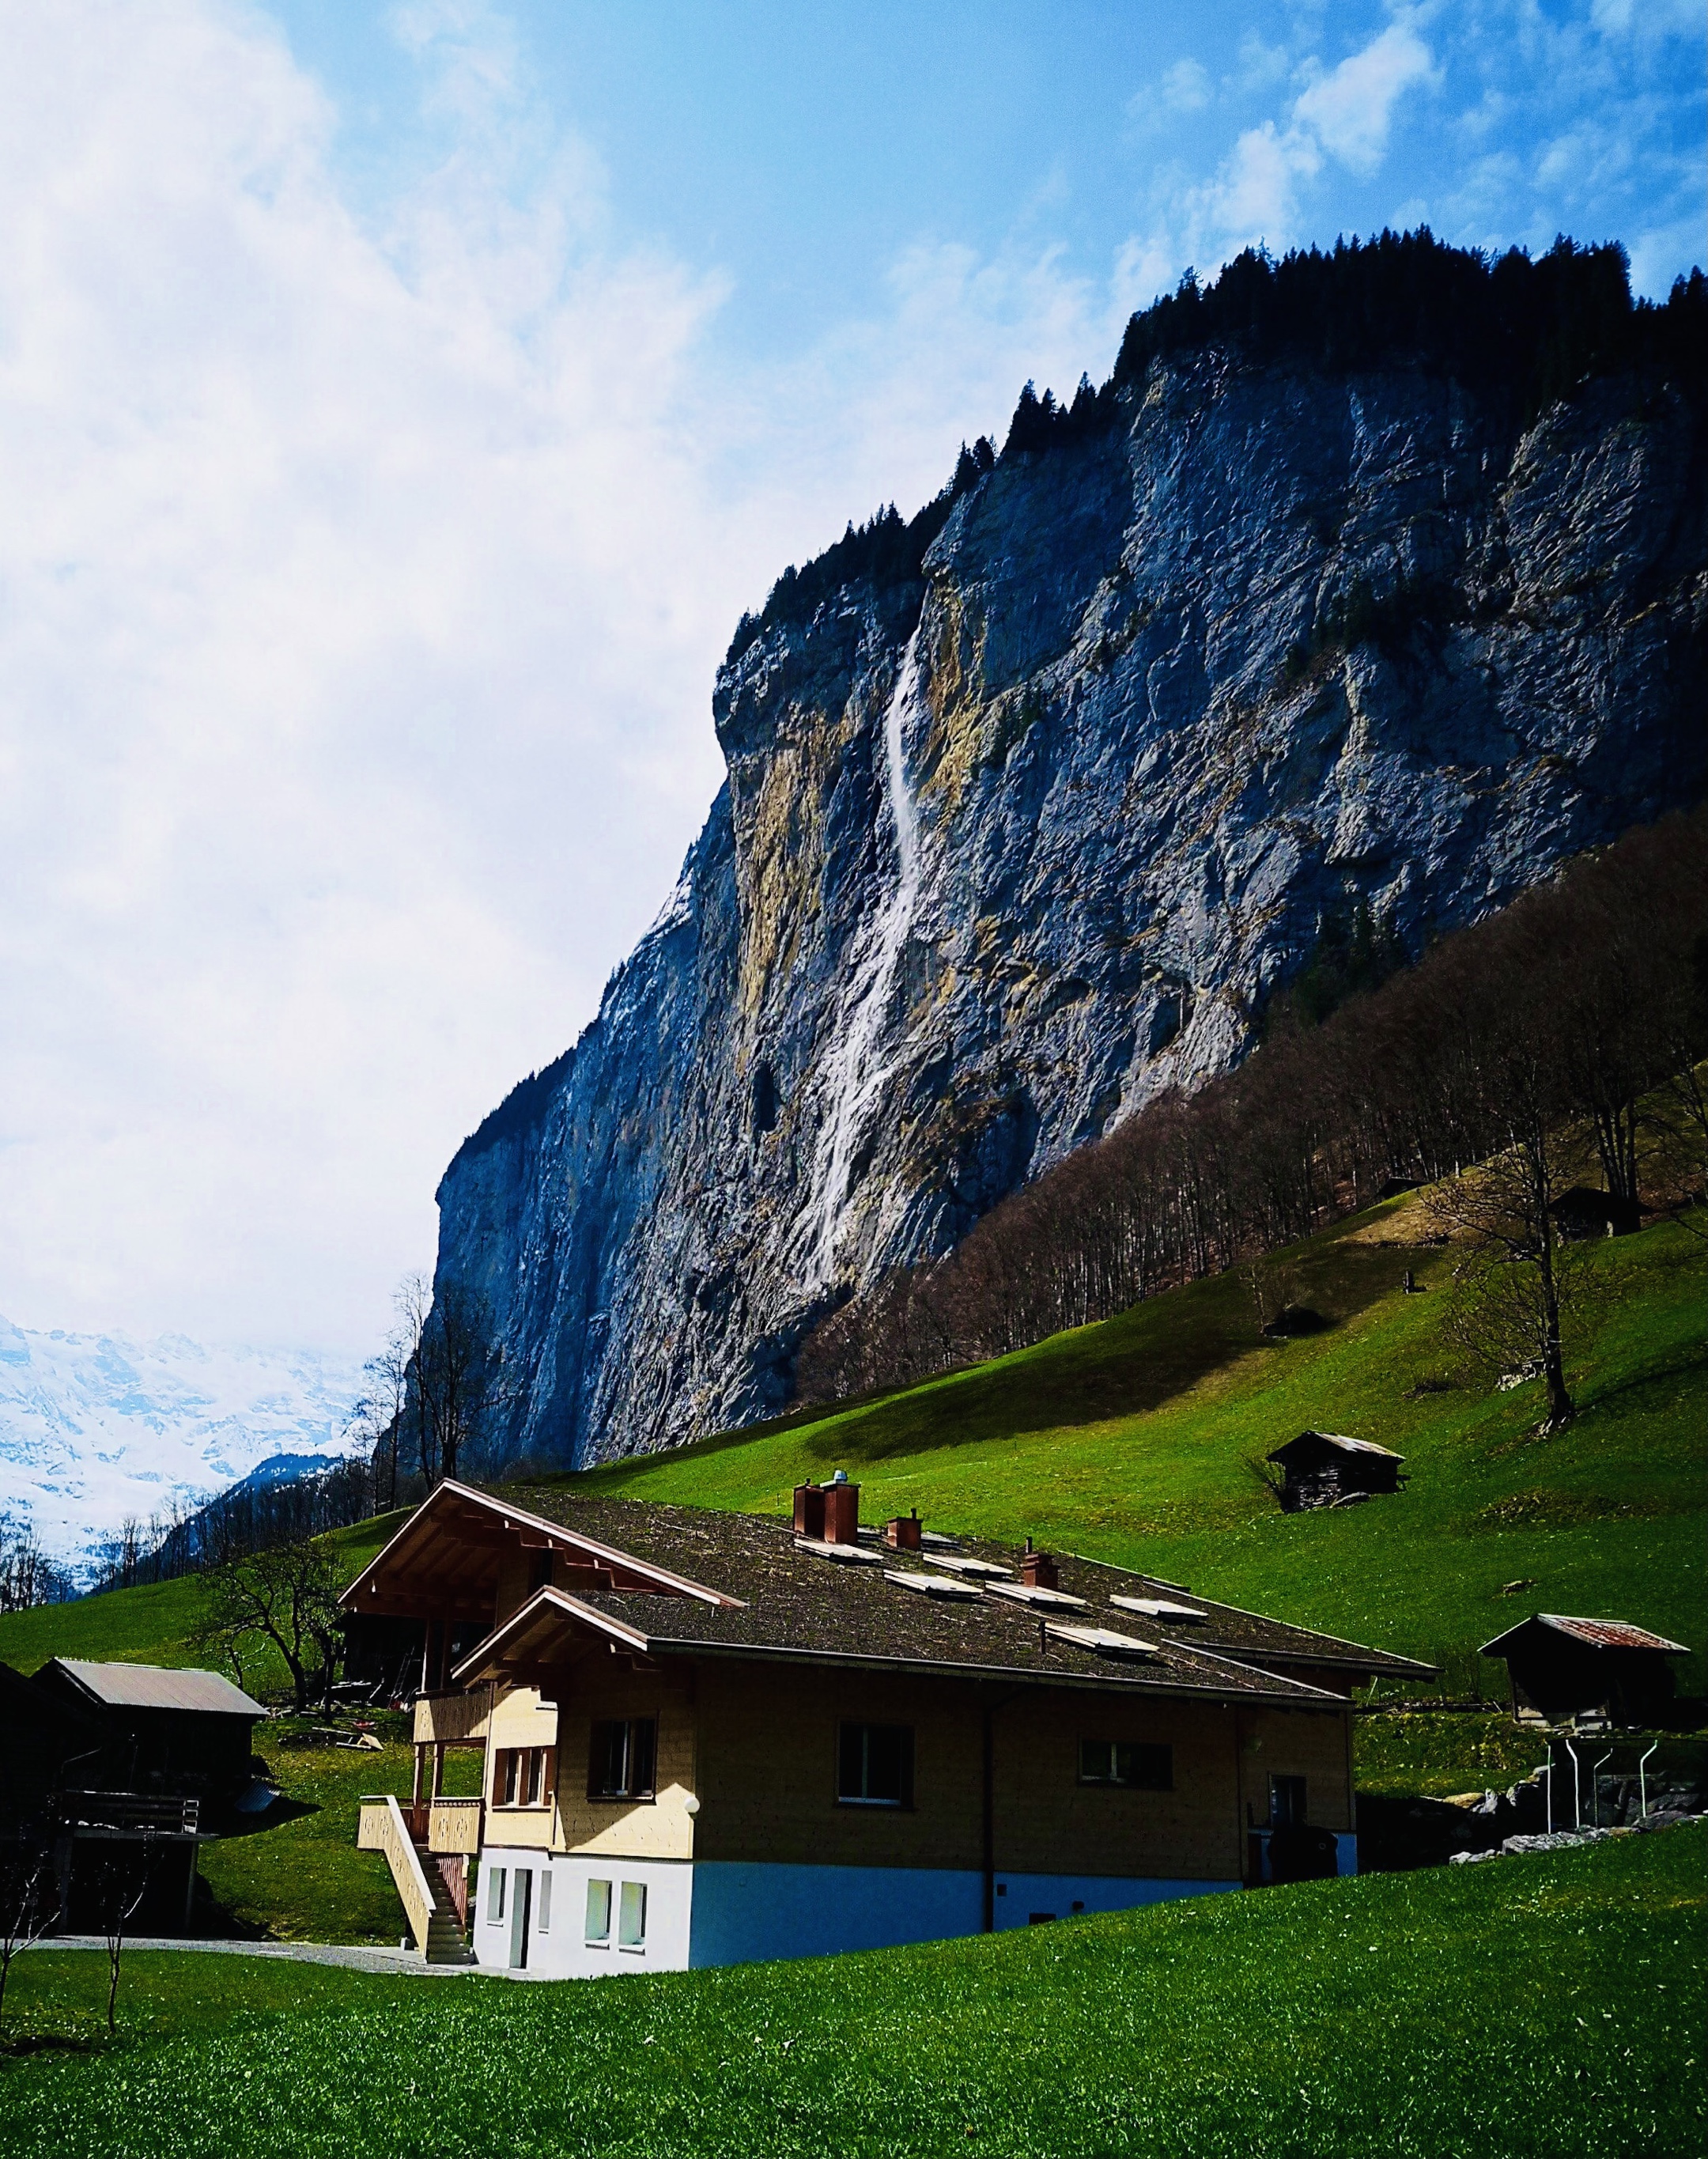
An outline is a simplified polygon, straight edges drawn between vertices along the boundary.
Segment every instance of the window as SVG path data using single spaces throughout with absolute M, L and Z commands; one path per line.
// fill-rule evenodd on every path
M 836 1796 L 841 1804 L 907 1808 L 913 1805 L 914 1763 L 914 1735 L 911 1727 L 846 1723 L 840 1726 Z
M 1303 1825 L 1307 1820 L 1306 1782 L 1304 1777 L 1293 1775 L 1273 1775 L 1271 1778 L 1271 1827 L 1276 1828 Z
M 489 1923 L 497 1923 L 503 1920 L 505 1914 L 507 1877 L 505 1868 L 497 1868 L 490 1873 L 486 1914 Z
M 1165 1744 L 1082 1739 L 1079 1752 L 1079 1780 L 1081 1784 L 1166 1792 L 1172 1789 L 1172 1746 Z
M 589 1879 L 587 1887 L 585 1940 L 587 1946 L 609 1947 L 612 1911 L 612 1883 L 607 1880 Z
M 618 1944 L 619 1949 L 639 1950 L 644 1949 L 646 1932 L 647 1903 L 647 1888 L 644 1883 L 624 1882 L 621 1884 Z
M 587 1796 L 595 1799 L 651 1799 L 655 1794 L 655 1721 L 650 1718 L 596 1722 L 593 1727 Z
M 537 1876 L 536 1918 L 536 1930 L 542 1934 L 550 1932 L 551 1921 L 552 1875 L 548 1868 L 541 1870 Z
M 494 1804 L 508 1807 L 540 1806 L 549 1803 L 551 1796 L 551 1750 L 544 1747 L 499 1749 L 497 1753 L 494 1774 Z

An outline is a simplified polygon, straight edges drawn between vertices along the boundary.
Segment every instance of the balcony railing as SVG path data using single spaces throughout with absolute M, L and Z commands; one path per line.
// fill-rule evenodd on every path
M 130 1835 L 144 1834 L 189 1837 L 199 1834 L 199 1799 L 69 1789 L 60 1796 L 64 1820 L 78 1829 L 103 1830 Z
M 428 1812 L 427 1848 L 432 1855 L 477 1855 L 480 1848 L 484 1804 L 480 1798 L 441 1798 L 432 1801 Z
M 470 1690 L 430 1694 L 418 1696 L 414 1706 L 413 1742 L 417 1746 L 444 1744 L 452 1745 L 484 1742 L 487 1736 L 491 1709 L 491 1690 L 486 1686 Z

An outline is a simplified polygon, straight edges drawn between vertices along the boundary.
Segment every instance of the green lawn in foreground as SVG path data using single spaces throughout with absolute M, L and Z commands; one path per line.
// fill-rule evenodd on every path
M 938 1526 L 1059 1545 L 1147 1569 L 1224 1599 L 1444 1664 L 1452 1690 L 1498 1686 L 1502 1670 L 1475 1658 L 1477 1645 L 1534 1608 L 1625 1616 L 1691 1644 L 1680 1685 L 1695 1694 L 1707 1683 L 1708 1587 L 1700 1561 L 1708 1531 L 1708 1253 L 1670 1224 L 1591 1249 L 1592 1318 L 1569 1344 L 1571 1376 L 1583 1414 L 1562 1436 L 1533 1438 L 1543 1408 L 1536 1385 L 1500 1394 L 1453 1353 L 1440 1331 L 1448 1257 L 1407 1240 L 1405 1203 L 1392 1203 L 1284 1254 L 1291 1297 L 1335 1321 L 1325 1334 L 1263 1344 L 1242 1283 L 1229 1274 L 1164 1294 L 1106 1323 L 1056 1337 L 1019 1354 L 810 1422 L 616 1463 L 566 1483 L 608 1494 L 782 1512 L 794 1483 L 841 1466 L 862 1483 L 864 1520 L 915 1506 Z M 1358 1509 L 1282 1516 L 1251 1463 L 1308 1426 L 1370 1437 L 1406 1455 L 1410 1489 Z M 1399 1287 L 1409 1265 L 1429 1292 L 1407 1297 Z
M 1705 2131 L 1705 1835 L 1697 1828 L 1540 1857 L 1204 1899 L 1011 1934 L 836 1960 L 557 1986 L 375 1978 L 188 1955 L 134 1957 L 126 1972 L 124 2043 L 85 2056 L 32 2055 L 0 2069 L 0 2151 L 104 2159 L 174 2159 L 175 2154 L 394 2155 L 867 2153 L 1298 2155 L 1297 2158 L 1604 2154 L 1671 2159 L 1701 2149 Z M 14 1969 L 21 2020 L 34 2027 L 96 2022 L 103 1960 L 34 1952 Z

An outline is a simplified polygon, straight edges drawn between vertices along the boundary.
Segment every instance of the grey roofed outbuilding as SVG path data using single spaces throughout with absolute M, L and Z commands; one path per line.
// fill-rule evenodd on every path
M 1627 1622 L 1538 1612 L 1528 1617 L 1481 1647 L 1479 1654 L 1497 1657 L 1529 1630 L 1540 1626 L 1590 1649 L 1630 1649 L 1657 1652 L 1669 1655 L 1690 1654 L 1687 1646 Z
M 1270 1454 L 1267 1459 L 1285 1463 L 1291 1452 L 1310 1442 L 1312 1447 L 1324 1447 L 1350 1454 L 1374 1456 L 1397 1462 L 1405 1458 L 1394 1451 L 1369 1442 L 1347 1436 L 1314 1431 L 1303 1432 Z
M 259 1718 L 267 1714 L 263 1707 L 221 1674 L 204 1669 L 176 1669 L 121 1662 L 105 1663 L 56 1657 L 42 1670 L 60 1672 L 92 1701 L 106 1707 L 154 1709 Z

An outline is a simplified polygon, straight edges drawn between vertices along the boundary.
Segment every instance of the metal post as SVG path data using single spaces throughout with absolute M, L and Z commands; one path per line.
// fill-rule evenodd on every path
M 1652 1743 L 1640 1758 L 1638 1766 L 1640 1807 L 1640 1819 L 1645 1820 L 1647 1816 L 1646 1784 L 1646 1763 L 1658 1748 L 1659 1743 L 1658 1740 Z
M 1599 1773 L 1604 1764 L 1613 1758 L 1611 1747 L 1594 1765 L 1592 1770 L 1592 1826 L 1599 1826 L 1598 1803 Z
M 1571 1760 L 1573 1770 L 1573 1784 L 1574 1829 L 1581 1828 L 1581 1788 L 1579 1761 L 1571 1741 L 1563 1737 L 1562 1741 Z

